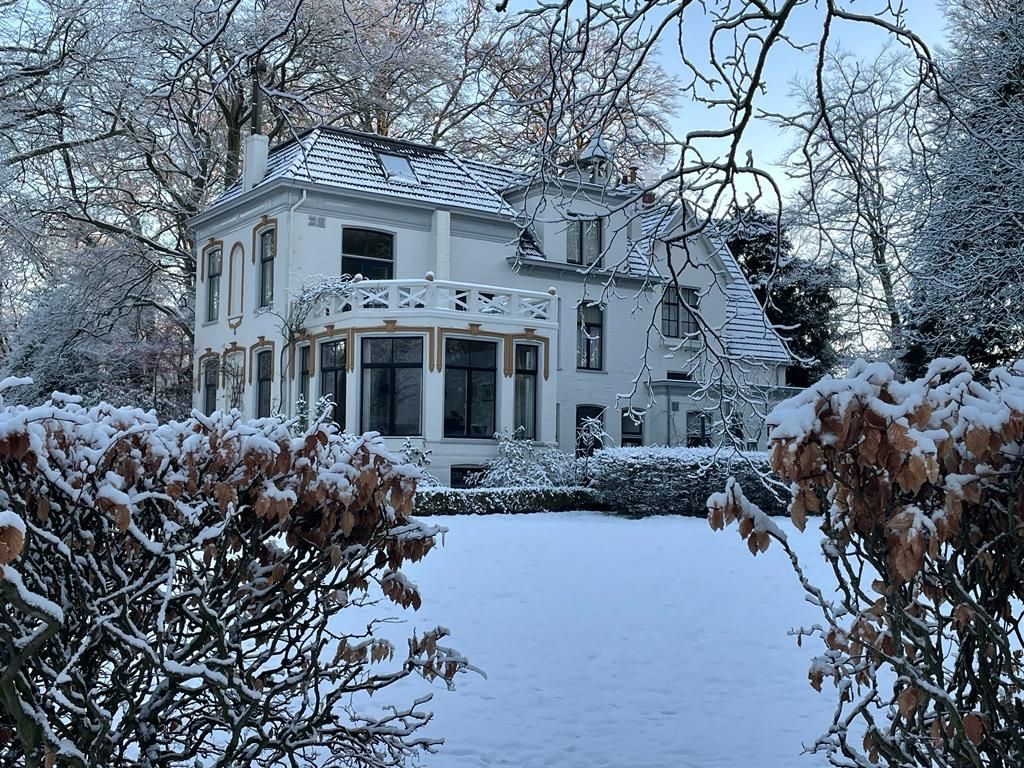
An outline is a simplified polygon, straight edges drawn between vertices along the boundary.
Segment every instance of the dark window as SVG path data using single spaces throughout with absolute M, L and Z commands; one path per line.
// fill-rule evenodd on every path
M 667 374 L 667 379 L 677 381 L 692 381 L 693 379 L 692 374 L 686 372 L 672 371 L 668 371 Z
M 299 347 L 299 393 L 300 401 L 298 410 L 300 415 L 304 418 L 309 414 L 311 404 L 309 403 L 310 393 L 310 365 L 311 347 L 307 345 Z
M 359 274 L 366 280 L 389 280 L 393 278 L 394 265 L 393 246 L 394 239 L 392 234 L 363 229 L 344 228 L 342 234 L 342 273 L 352 276 Z
M 624 447 L 639 446 L 643 446 L 643 425 L 642 416 L 634 411 L 631 413 L 629 408 L 622 409 L 621 422 L 621 436 L 620 445 Z
M 445 343 L 444 437 L 492 438 L 496 430 L 495 398 L 497 361 L 497 343 L 493 342 L 457 339 L 450 339 Z
M 603 445 L 603 421 L 604 407 L 592 405 L 577 405 L 576 410 L 576 445 L 577 455 L 588 456 Z
M 666 289 L 662 302 L 662 332 L 664 336 L 672 338 L 683 338 L 697 333 L 698 329 L 696 319 L 689 308 L 697 309 L 699 301 L 698 293 L 694 289 L 686 288 L 678 288 L 670 284 Z
M 207 265 L 207 309 L 206 318 L 208 322 L 216 321 L 219 317 L 220 295 L 220 287 L 223 262 L 221 248 L 209 250 L 206 255 Z
M 345 425 L 346 393 L 346 371 L 347 365 L 346 344 L 344 340 L 320 344 L 320 398 L 329 397 L 333 403 L 332 418 L 339 428 L 344 429 Z
M 520 344 L 515 346 L 514 387 L 514 426 L 517 436 L 526 439 L 536 439 L 537 399 L 539 347 L 535 345 Z
M 483 469 L 483 467 L 477 466 L 452 466 L 450 470 L 450 487 L 455 488 L 463 488 L 474 487 L 476 477 Z
M 218 370 L 218 365 L 216 360 L 209 360 L 204 363 L 203 370 L 203 410 L 204 414 L 209 415 L 215 411 L 217 406 Z
M 423 340 L 419 337 L 399 337 L 395 338 L 370 338 L 362 340 L 362 430 L 397 436 L 421 434 L 420 422 L 423 354 Z
M 600 219 L 570 221 L 568 226 L 567 257 L 567 262 L 587 266 L 599 263 L 603 248 L 603 225 Z
M 259 237 L 260 273 L 260 307 L 268 307 L 272 305 L 274 293 L 274 263 L 276 255 L 276 229 L 269 229 L 262 232 Z
M 257 353 L 257 418 L 266 418 L 271 416 L 271 388 L 273 372 L 273 359 L 271 350 L 264 350 Z
M 686 415 L 687 437 L 687 447 L 706 447 L 712 445 L 711 432 L 711 418 L 709 414 L 697 411 L 689 411 Z
M 603 309 L 599 305 L 593 304 L 585 304 L 578 307 L 578 356 L 577 365 L 578 369 L 597 370 L 602 370 Z

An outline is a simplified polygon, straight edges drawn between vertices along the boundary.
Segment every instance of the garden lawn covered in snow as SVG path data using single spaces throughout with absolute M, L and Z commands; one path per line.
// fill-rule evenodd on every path
M 505 516 L 435 517 L 429 521 L 448 527 L 444 546 L 406 572 L 422 589 L 423 608 L 404 614 L 415 627 L 449 626 L 452 644 L 488 675 L 462 674 L 453 693 L 436 684 L 432 708 L 436 715 L 426 732 L 447 739 L 439 754 L 424 756 L 423 765 L 440 768 L 495 766 L 583 768 L 794 768 L 826 765 L 823 756 L 800 754 L 827 726 L 834 691 L 817 694 L 807 683 L 808 662 L 822 649 L 797 646 L 788 629 L 817 620 L 812 606 L 806 604 L 784 553 L 776 546 L 754 559 L 733 528 L 715 533 L 702 518 L 660 517 L 634 520 L 594 513 L 576 512 Z M 827 581 L 826 567 L 815 554 L 820 537 L 813 521 L 802 535 L 785 520 L 779 520 L 819 584 Z M 409 688 L 413 696 L 430 686 L 418 679 Z M 406 624 L 395 630 L 396 640 L 409 633 Z

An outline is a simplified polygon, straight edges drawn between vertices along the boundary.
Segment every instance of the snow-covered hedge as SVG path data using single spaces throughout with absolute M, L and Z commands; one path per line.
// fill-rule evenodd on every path
M 436 488 L 420 489 L 415 493 L 414 510 L 418 516 L 477 514 L 514 514 L 545 511 L 554 512 L 576 510 L 594 510 L 602 508 L 597 495 L 589 488 L 512 487 L 508 488 L 474 488 L 468 489 Z
M 774 492 L 766 488 L 761 478 L 769 473 L 767 454 L 760 452 L 740 452 L 729 449 L 664 447 L 612 448 L 599 450 L 590 458 L 589 467 L 592 488 L 602 506 L 622 514 L 642 516 L 659 514 L 707 516 L 707 498 L 724 487 L 729 476 L 736 477 L 751 500 L 770 514 L 785 514 L 785 506 Z
M 429 552 L 440 529 L 409 518 L 419 470 L 393 457 L 379 437 L 350 438 L 321 423 L 293 435 L 296 424 L 275 419 L 244 421 L 234 413 L 161 424 L 151 412 L 101 405 L 87 409 L 70 397 L 56 397 L 41 406 L 0 406 L 0 766 L 151 766 L 319 764 L 317 754 L 352 765 L 376 765 L 381 754 L 397 761 L 430 744 L 416 733 L 431 717 L 420 701 L 392 709 L 377 705 L 381 690 L 411 673 L 449 681 L 467 662 L 438 642 L 448 630 L 420 632 L 405 649 L 375 635 L 372 626 L 337 615 L 352 608 L 365 612 L 382 593 L 401 606 L 419 607 L 421 596 L 401 568 Z M 0 382 L 1 393 L 16 381 Z

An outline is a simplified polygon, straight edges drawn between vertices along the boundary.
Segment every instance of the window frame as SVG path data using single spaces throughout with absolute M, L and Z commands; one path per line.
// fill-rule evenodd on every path
M 600 268 L 605 245 L 605 218 L 600 216 L 594 217 L 580 217 L 569 220 L 567 231 L 567 240 L 566 263 L 588 267 L 596 265 Z M 597 247 L 596 252 L 588 256 L 587 247 L 588 239 L 586 229 L 588 224 L 597 226 Z M 575 252 L 577 258 L 572 258 Z
M 450 337 L 445 339 L 444 352 L 443 437 L 449 439 L 492 440 L 498 426 L 498 363 L 500 347 L 498 341 L 486 339 L 472 339 L 457 337 Z M 474 419 L 473 396 L 474 391 L 473 387 L 474 373 L 491 373 L 490 386 L 492 391 L 490 420 L 492 427 L 489 434 L 483 435 L 470 434 Z M 465 395 L 462 412 L 464 428 L 461 433 L 449 431 L 447 415 L 449 411 L 448 385 L 449 377 L 452 372 L 463 372 L 463 383 Z M 493 366 L 484 366 L 474 365 L 472 361 L 473 353 L 469 350 L 469 362 L 465 364 L 453 363 L 448 360 L 449 345 L 453 342 L 493 347 Z
M 203 412 L 207 417 L 217 410 L 217 402 L 219 371 L 219 367 L 217 358 L 207 358 L 202 364 Z
M 255 418 L 270 418 L 273 409 L 272 394 L 273 370 L 273 349 L 261 349 L 256 352 L 256 386 L 255 391 L 256 401 Z M 265 366 L 263 361 L 267 361 Z
M 257 235 L 257 244 L 260 268 L 258 273 L 259 285 L 258 295 L 259 299 L 259 308 L 264 309 L 272 306 L 274 301 L 275 265 L 278 243 L 276 226 L 269 226 L 259 231 Z M 268 236 L 272 238 L 272 248 L 266 248 Z
M 667 338 L 686 339 L 691 338 L 699 332 L 697 321 L 691 307 L 695 310 L 699 309 L 700 295 L 697 289 L 670 283 L 666 287 L 661 303 L 661 331 L 663 336 Z
M 516 436 L 531 440 L 536 440 L 538 432 L 539 376 L 541 349 L 540 345 L 531 343 L 515 343 L 513 349 L 513 426 Z M 520 382 L 528 378 L 533 381 L 532 396 L 532 406 L 530 416 L 530 429 L 524 429 L 521 436 L 519 432 L 520 424 L 519 396 L 520 390 Z M 518 353 L 519 349 L 532 349 L 534 354 L 534 364 L 532 369 L 521 367 Z
M 223 246 L 210 247 L 205 253 L 206 269 L 206 322 L 216 322 L 219 318 L 221 290 L 221 277 L 223 273 Z M 217 267 L 214 271 L 214 254 L 218 255 L 216 261 Z
M 322 341 L 319 346 L 319 398 L 331 395 L 335 398 L 331 416 L 334 423 L 343 431 L 346 425 L 347 393 L 347 380 L 348 346 L 345 338 Z M 326 349 L 329 345 L 341 350 L 341 361 L 339 365 L 337 351 L 332 354 L 335 364 L 331 367 L 326 367 L 327 353 Z M 328 374 L 332 375 L 333 387 L 327 388 Z
M 423 419 L 424 371 L 423 356 L 426 346 L 423 335 L 390 335 L 388 336 L 361 336 L 360 353 L 360 423 L 361 431 L 378 431 L 383 436 L 390 437 L 423 436 Z M 416 430 L 409 432 L 398 432 L 395 428 L 395 419 L 397 400 L 397 369 L 418 369 L 420 373 L 419 380 L 419 407 L 417 411 L 417 419 Z M 367 424 L 366 412 L 369 389 L 366 372 L 375 369 L 390 369 L 388 417 L 389 418 L 388 431 L 374 430 Z M 410 339 L 419 341 L 420 353 L 418 363 L 394 363 L 394 341 Z M 391 341 L 391 361 L 386 363 L 368 363 L 366 351 L 370 342 Z
M 312 345 L 307 343 L 298 346 L 298 391 L 296 396 L 297 414 L 304 417 L 309 414 L 312 375 L 309 369 L 311 364 Z
M 603 343 L 604 339 L 604 329 L 606 322 L 605 307 L 598 303 L 589 303 L 581 302 L 577 307 L 577 341 L 576 358 L 577 370 L 598 371 L 604 371 Z M 584 313 L 586 309 L 594 309 L 600 314 L 600 323 L 587 322 Z M 591 353 L 596 350 L 596 365 L 591 364 L 593 355 Z M 596 337 L 592 332 L 593 327 L 597 329 Z M 586 354 L 582 352 L 585 346 Z
M 355 260 L 377 264 L 386 265 L 388 276 L 383 278 L 366 278 L 370 279 L 393 280 L 395 273 L 395 245 L 396 237 L 395 233 L 387 231 L 355 226 L 343 226 L 341 236 L 341 274 L 347 274 L 353 277 L 357 274 L 362 274 L 361 270 L 346 270 L 346 259 Z M 347 232 L 361 232 L 367 235 L 386 236 L 390 242 L 390 257 L 386 260 L 369 254 L 369 238 L 367 238 L 367 249 L 363 254 L 359 254 L 347 251 L 345 244 Z
M 697 410 L 687 410 L 685 416 L 686 442 L 686 447 L 690 448 L 697 447 L 711 447 L 713 444 L 713 434 L 714 420 L 711 414 L 705 411 Z M 699 421 L 699 432 L 692 432 L 690 423 L 691 417 L 696 417 Z

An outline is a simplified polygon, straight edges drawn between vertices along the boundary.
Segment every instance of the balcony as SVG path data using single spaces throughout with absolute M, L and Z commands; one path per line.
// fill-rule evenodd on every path
M 541 327 L 557 326 L 557 299 L 553 288 L 546 293 L 516 289 L 428 279 L 361 281 L 352 285 L 352 294 L 325 299 L 313 312 L 313 319 L 323 322 L 337 322 L 347 317 L 445 316 L 462 322 L 493 323 Z

